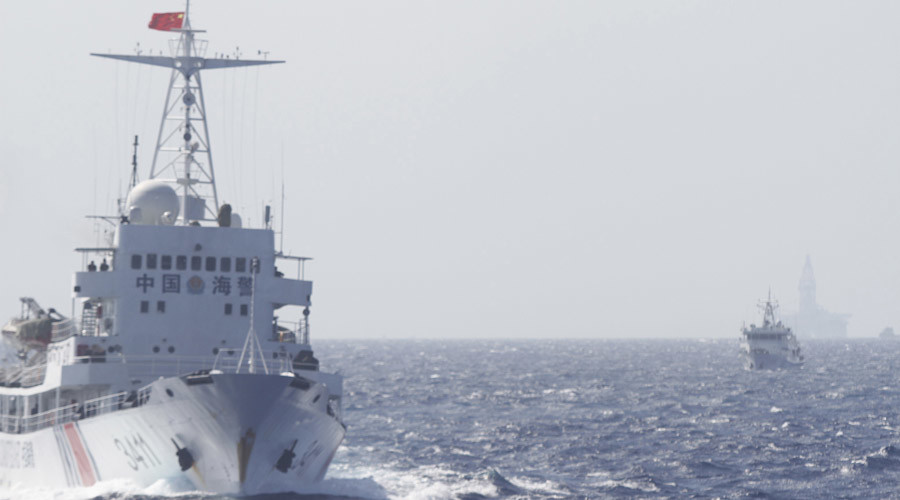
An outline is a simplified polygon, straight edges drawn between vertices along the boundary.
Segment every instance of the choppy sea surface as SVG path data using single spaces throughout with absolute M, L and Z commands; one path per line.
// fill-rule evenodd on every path
M 318 341 L 314 346 L 324 368 L 345 374 L 344 414 L 349 433 L 317 495 L 268 496 L 259 498 L 457 499 L 462 500 L 536 498 L 900 498 L 900 340 L 803 341 L 806 363 L 800 370 L 751 372 L 743 369 L 735 340 L 479 341 Z M 13 492 L 28 497 L 156 500 L 160 498 L 209 499 L 221 497 L 180 490 L 177 484 L 158 484 L 140 490 L 113 481 L 82 490 Z

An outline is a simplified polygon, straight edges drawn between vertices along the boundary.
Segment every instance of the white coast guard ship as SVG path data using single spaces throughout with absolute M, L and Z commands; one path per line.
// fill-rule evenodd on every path
M 92 54 L 97 56 L 170 68 L 171 77 L 149 179 L 137 184 L 135 164 L 132 187 L 120 214 L 106 219 L 116 228 L 107 247 L 77 249 L 83 256 L 83 268 L 74 274 L 72 311 L 68 317 L 23 297 L 21 315 L 2 328 L 8 356 L 0 362 L 0 491 L 18 486 L 58 488 L 90 485 L 107 479 L 128 478 L 143 486 L 164 479 L 187 482 L 198 490 L 241 495 L 301 490 L 323 476 L 346 431 L 341 416 L 342 377 L 321 371 L 310 347 L 308 320 L 312 282 L 303 279 L 304 258 L 277 253 L 267 207 L 264 227 L 246 229 L 227 204 L 218 203 L 201 80 L 202 70 L 284 62 L 204 57 L 205 42 L 194 38 L 201 31 L 191 28 L 188 6 L 185 12 L 155 15 L 151 27 L 177 33 L 172 56 Z M 296 279 L 284 275 L 276 265 L 297 267 Z
M 762 326 L 751 325 L 742 329 L 741 353 L 748 369 L 772 369 L 792 367 L 801 365 L 803 361 L 799 344 L 793 332 L 780 321 L 776 322 L 775 311 L 778 307 L 777 303 L 773 302 L 770 294 L 768 299 L 760 307 L 763 311 L 763 322 Z

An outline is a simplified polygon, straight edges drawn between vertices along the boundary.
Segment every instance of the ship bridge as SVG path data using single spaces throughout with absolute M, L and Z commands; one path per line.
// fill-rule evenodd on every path
M 74 294 L 81 302 L 79 334 L 107 338 L 108 348 L 130 354 L 169 356 L 175 355 L 196 356 L 217 354 L 222 347 L 240 345 L 250 328 L 251 309 L 254 309 L 253 327 L 271 347 L 295 354 L 308 342 L 308 312 L 312 291 L 312 281 L 288 278 L 277 268 L 273 230 L 220 227 L 184 226 L 158 226 L 122 224 L 117 233 L 117 246 L 113 249 L 107 271 L 98 271 L 88 263 L 88 269 L 75 273 Z M 304 309 L 299 321 L 293 324 L 279 323 L 274 313 L 283 306 L 297 306 Z

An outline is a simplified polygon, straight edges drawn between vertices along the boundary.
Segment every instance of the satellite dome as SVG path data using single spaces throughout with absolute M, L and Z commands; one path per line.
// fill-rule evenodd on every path
M 155 180 L 148 180 L 140 183 L 129 192 L 126 203 L 129 222 L 133 224 L 156 225 L 173 225 L 179 212 L 179 199 L 174 189 L 166 183 Z

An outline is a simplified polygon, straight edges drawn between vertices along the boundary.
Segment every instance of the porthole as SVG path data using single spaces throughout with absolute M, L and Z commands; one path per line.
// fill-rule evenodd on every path
M 165 392 L 170 397 L 174 397 L 174 395 L 172 391 L 170 391 L 172 390 L 167 388 Z
M 160 350 L 159 346 L 154 346 L 152 350 L 153 350 L 154 353 L 159 353 L 160 351 Z
M 175 347 L 173 346 L 169 346 L 168 348 L 168 352 L 170 353 L 174 353 L 175 351 Z
M 218 347 L 214 347 L 212 350 L 213 355 L 218 355 L 219 351 L 219 349 Z

